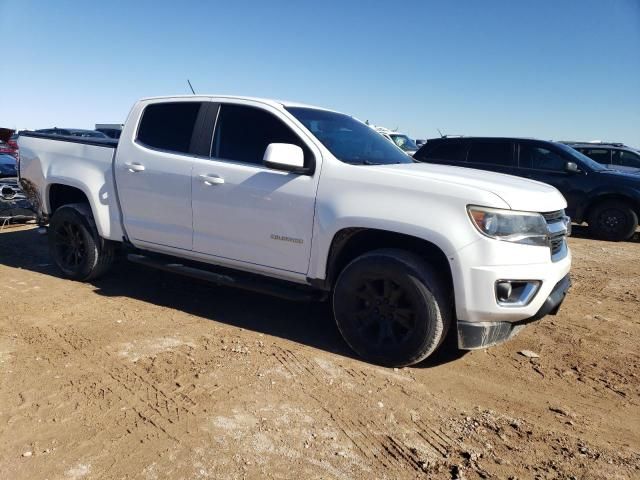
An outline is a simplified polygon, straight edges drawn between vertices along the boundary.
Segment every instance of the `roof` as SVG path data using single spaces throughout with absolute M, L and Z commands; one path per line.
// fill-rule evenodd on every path
M 179 95 L 165 96 L 147 97 L 140 99 L 140 101 L 157 100 L 185 99 L 188 98 L 200 99 L 204 100 L 207 99 L 236 100 L 250 101 L 262 103 L 278 108 L 287 107 L 310 108 L 328 111 L 334 111 L 334 110 L 298 102 L 265 98 L 245 96 L 222 95 L 208 94 L 199 94 L 195 95 Z
M 603 147 L 617 147 L 630 148 L 622 143 L 618 142 L 604 142 L 600 141 L 594 142 L 586 142 L 564 141 L 560 142 L 571 146 L 586 147 L 596 147 L 594 148 Z
M 530 137 L 507 137 L 475 136 L 462 136 L 448 137 L 438 137 L 426 140 L 429 142 L 436 141 L 454 141 L 477 140 L 493 140 L 516 141 L 530 141 L 549 142 L 554 143 L 554 140 L 547 140 Z

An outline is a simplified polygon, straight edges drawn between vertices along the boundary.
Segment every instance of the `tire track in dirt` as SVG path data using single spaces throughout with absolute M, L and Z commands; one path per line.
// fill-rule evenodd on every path
M 174 392 L 168 393 L 147 377 L 141 372 L 117 359 L 110 353 L 95 346 L 91 340 L 83 336 L 71 328 L 63 329 L 52 327 L 53 331 L 79 354 L 101 367 L 105 373 L 117 387 L 128 393 L 123 396 L 129 399 L 133 397 L 138 405 L 134 409 L 143 421 L 147 421 L 177 443 L 178 438 L 182 433 L 189 432 L 189 417 L 196 417 L 190 406 L 197 406 L 196 402 L 185 394 L 179 391 L 177 397 Z M 185 398 L 190 407 L 185 406 Z
M 86 403 L 101 402 L 105 404 L 101 418 L 113 415 L 117 419 L 116 423 L 127 433 L 121 433 L 120 438 L 133 434 L 136 429 L 146 426 L 156 433 L 178 443 L 181 435 L 189 432 L 190 422 L 195 424 L 195 412 L 191 409 L 198 404 L 184 392 L 176 391 L 169 393 L 158 386 L 143 373 L 117 359 L 110 353 L 96 346 L 93 342 L 70 327 L 46 327 L 33 326 L 22 329 L 22 335 L 28 343 L 42 345 L 48 355 L 59 356 L 67 361 L 75 354 L 86 362 L 89 370 L 95 369 L 103 374 L 92 376 L 88 383 L 86 377 L 70 381 L 76 394 L 80 394 Z M 129 407 L 134 413 L 133 417 L 126 411 Z
M 286 370 L 304 393 L 316 402 L 366 460 L 376 463 L 390 474 L 390 478 L 398 478 L 411 472 L 412 476 L 428 476 L 428 468 L 433 463 L 442 462 L 449 457 L 449 453 L 457 446 L 455 441 L 446 434 L 436 432 L 424 422 L 414 420 L 414 424 L 400 424 L 400 429 L 413 433 L 412 446 L 390 433 L 388 427 L 382 426 L 372 418 L 367 417 L 363 414 L 354 416 L 352 411 L 343 415 L 340 408 L 330 410 L 325 404 L 343 405 L 344 399 L 332 389 L 325 388 L 330 384 L 330 379 L 322 368 L 303 356 L 290 350 L 277 347 L 273 355 Z M 368 377 L 365 372 L 346 368 L 340 369 L 352 378 L 365 381 Z M 357 391 L 356 396 L 366 401 L 371 399 Z M 321 386 L 321 396 L 315 394 Z

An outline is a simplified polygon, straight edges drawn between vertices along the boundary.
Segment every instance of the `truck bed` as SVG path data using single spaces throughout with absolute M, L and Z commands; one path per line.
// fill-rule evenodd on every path
M 20 151 L 19 174 L 21 186 L 38 212 L 38 217 L 45 223 L 52 212 L 51 203 L 63 199 L 67 204 L 78 200 L 79 191 L 91 205 L 98 233 L 105 239 L 120 241 L 123 235 L 121 225 L 121 220 L 113 174 L 113 162 L 119 140 L 56 135 L 47 133 L 24 131 L 19 134 L 18 140 Z M 75 189 L 75 194 L 70 193 L 71 189 Z

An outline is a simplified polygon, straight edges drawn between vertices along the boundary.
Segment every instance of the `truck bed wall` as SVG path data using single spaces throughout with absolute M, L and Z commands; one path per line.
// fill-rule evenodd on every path
M 38 193 L 41 212 L 48 215 L 52 214 L 49 196 L 51 185 L 59 184 L 77 188 L 83 192 L 89 200 L 99 234 L 106 239 L 121 241 L 123 237 L 120 214 L 113 174 L 113 161 L 117 145 L 113 142 L 98 142 L 83 139 L 73 140 L 54 136 L 21 134 L 18 141 L 20 149 L 20 178 L 33 186 Z

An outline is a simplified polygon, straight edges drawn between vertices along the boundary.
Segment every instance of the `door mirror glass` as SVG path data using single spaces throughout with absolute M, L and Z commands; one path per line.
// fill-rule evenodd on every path
M 304 153 L 301 147 L 292 144 L 282 143 L 271 143 L 268 146 L 264 154 L 263 161 L 264 165 L 270 168 L 287 171 L 297 172 L 301 173 L 305 171 L 304 162 Z
M 565 170 L 570 173 L 580 173 L 581 171 L 577 164 L 574 162 L 570 162 L 570 161 L 566 163 Z

